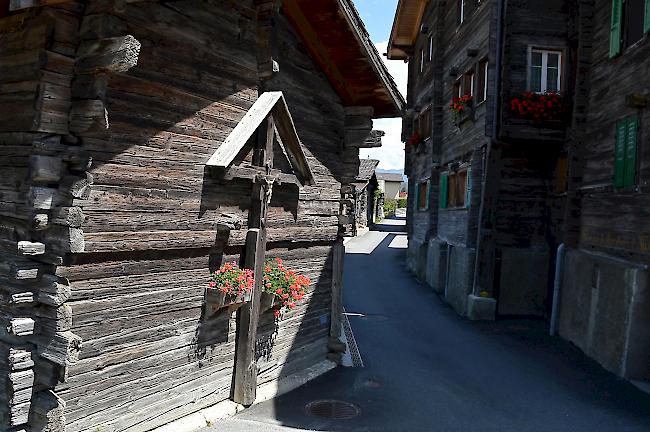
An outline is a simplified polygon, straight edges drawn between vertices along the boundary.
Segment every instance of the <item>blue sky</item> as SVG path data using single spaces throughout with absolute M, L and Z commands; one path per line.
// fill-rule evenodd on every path
M 397 0 L 354 0 L 355 5 L 359 11 L 363 19 L 367 29 L 371 36 L 374 42 L 378 42 L 387 41 L 389 37 L 397 4 Z
M 397 0 L 354 0 L 355 5 L 359 11 L 372 40 L 382 56 L 387 51 L 387 44 L 390 34 L 397 4 Z M 379 169 L 404 169 L 404 145 L 401 141 L 401 119 L 395 119 L 382 119 L 374 121 L 374 128 L 386 132 L 383 141 L 383 147 L 376 149 L 361 149 L 360 158 L 371 158 L 380 160 Z M 406 96 L 407 72 L 407 64 L 401 61 L 391 61 L 383 57 L 390 73 L 392 74 L 402 94 Z

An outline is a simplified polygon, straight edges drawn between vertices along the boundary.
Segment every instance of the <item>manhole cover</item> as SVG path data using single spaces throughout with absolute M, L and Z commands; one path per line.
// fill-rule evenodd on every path
M 351 403 L 335 400 L 321 400 L 317 401 L 313 401 L 306 406 L 307 413 L 316 417 L 327 419 L 344 420 L 354 418 L 360 414 L 360 408 Z

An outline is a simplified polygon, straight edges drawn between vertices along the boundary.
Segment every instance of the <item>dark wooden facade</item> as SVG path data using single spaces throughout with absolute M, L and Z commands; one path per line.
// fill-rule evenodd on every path
M 648 224 L 644 189 L 647 170 L 647 78 L 635 72 L 646 68 L 650 14 L 650 2 L 586 1 L 534 1 L 516 0 L 462 1 L 412 1 L 400 1 L 388 51 L 389 58 L 409 60 L 409 95 L 403 130 L 410 189 L 407 221 L 409 237 L 408 265 L 462 314 L 477 319 L 506 315 L 531 315 L 551 317 L 556 260 L 564 262 L 558 315 L 561 335 L 574 342 L 610 370 L 630 378 L 648 379 L 650 354 L 647 307 L 648 285 L 645 228 Z M 565 104 L 561 115 L 548 121 L 520 118 L 510 102 L 533 89 L 533 53 L 547 61 L 549 53 L 562 59 L 557 82 Z M 468 114 L 455 118 L 447 107 L 460 86 L 463 94 L 474 72 L 473 104 Z M 449 206 L 451 173 L 467 168 L 464 206 Z M 416 199 L 426 187 L 430 201 L 425 206 Z M 487 78 L 484 85 L 476 74 L 487 63 Z M 556 257 L 559 244 L 567 245 L 566 257 Z M 415 131 L 420 131 L 420 144 L 411 139 Z M 486 101 L 478 92 L 486 85 Z M 613 18 L 620 7 L 620 22 Z M 429 108 L 431 116 L 421 116 Z
M 251 203 L 254 158 L 251 146 L 235 158 L 235 176 L 207 167 L 206 163 L 264 92 L 283 92 L 314 181 L 304 185 L 284 182 L 273 187 L 266 223 L 267 257 L 278 257 L 313 281 L 306 299 L 277 323 L 269 312 L 260 315 L 254 347 L 257 384 L 272 382 L 326 360 L 329 338 L 337 338 L 342 242 L 348 216 L 355 209 L 343 198 L 358 175 L 358 148 L 364 146 L 372 128 L 372 118 L 399 114 L 401 100 L 350 2 L 321 1 L 307 10 L 301 1 L 87 1 L 11 1 L 11 11 L 4 10 L 0 22 L 0 151 L 3 174 L 0 184 L 2 315 L 7 331 L 0 337 L 3 389 L 0 405 L 0 430 L 146 431 L 231 398 L 239 317 L 226 308 L 214 314 L 206 303 L 205 289 L 209 273 L 228 260 L 245 264 L 245 245 L 252 222 Z M 276 140 L 273 166 L 282 180 L 295 174 L 291 161 Z M 325 27 L 336 30 L 346 49 L 312 37 Z M 357 68 L 340 63 L 354 60 Z M 334 12 L 337 18 L 322 20 Z
M 375 192 L 378 188 L 377 178 L 375 172 L 380 160 L 366 159 L 361 159 L 359 171 L 355 184 L 355 225 L 357 230 L 366 228 L 374 223 L 376 215 L 375 196 Z

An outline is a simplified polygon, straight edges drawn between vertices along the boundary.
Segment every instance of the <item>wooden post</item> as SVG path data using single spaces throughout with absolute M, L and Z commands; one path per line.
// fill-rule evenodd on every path
M 333 275 L 332 278 L 332 305 L 330 329 L 330 338 L 338 340 L 341 335 L 342 300 L 343 276 L 344 257 L 345 253 L 345 247 L 343 243 L 343 239 L 339 237 L 333 247 L 332 254 Z
M 257 382 L 257 366 L 255 356 L 255 346 L 259 316 L 260 302 L 262 289 L 266 244 L 265 220 L 267 211 L 271 185 L 266 177 L 257 176 L 253 185 L 252 203 L 249 215 L 249 229 L 246 239 L 244 267 L 254 271 L 255 282 L 250 302 L 241 307 L 238 312 L 238 319 L 233 400 L 245 406 L 251 405 L 255 401 Z M 273 163 L 273 150 L 274 128 L 273 120 L 269 117 L 261 124 L 257 134 L 257 143 L 253 157 L 253 165 L 266 168 L 269 174 Z

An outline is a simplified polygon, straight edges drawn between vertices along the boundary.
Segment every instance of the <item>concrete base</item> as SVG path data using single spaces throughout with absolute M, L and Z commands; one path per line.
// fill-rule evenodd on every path
M 214 426 L 218 421 L 232 416 L 247 408 L 230 400 L 226 400 L 153 430 L 150 432 L 193 432 L 202 428 Z M 291 391 L 301 386 L 323 374 L 335 368 L 338 365 L 328 360 L 324 361 L 293 375 L 288 376 L 279 380 L 260 385 L 257 390 L 255 404 L 274 398 Z
M 467 297 L 472 292 L 475 257 L 475 250 L 464 247 L 453 246 L 449 258 L 449 273 L 447 280 L 445 294 L 445 299 L 454 309 L 460 316 L 467 316 Z
M 499 302 L 499 315 L 543 316 L 546 310 L 547 289 L 549 258 L 549 251 L 517 248 L 502 248 L 502 257 Z
M 433 239 L 429 241 L 427 260 L 426 279 L 427 284 L 435 290 L 439 294 L 443 294 L 445 289 L 447 256 L 447 243 L 446 243 Z
M 625 378 L 644 381 L 650 380 L 650 296 L 650 273 L 646 265 L 581 250 L 571 250 L 566 254 L 565 271 L 560 295 L 559 318 L 559 330 L 560 336 L 572 342 L 610 371 Z
M 489 298 L 481 297 L 470 294 L 467 299 L 467 316 L 470 320 L 483 321 L 494 321 L 496 316 L 497 301 L 493 298 Z

